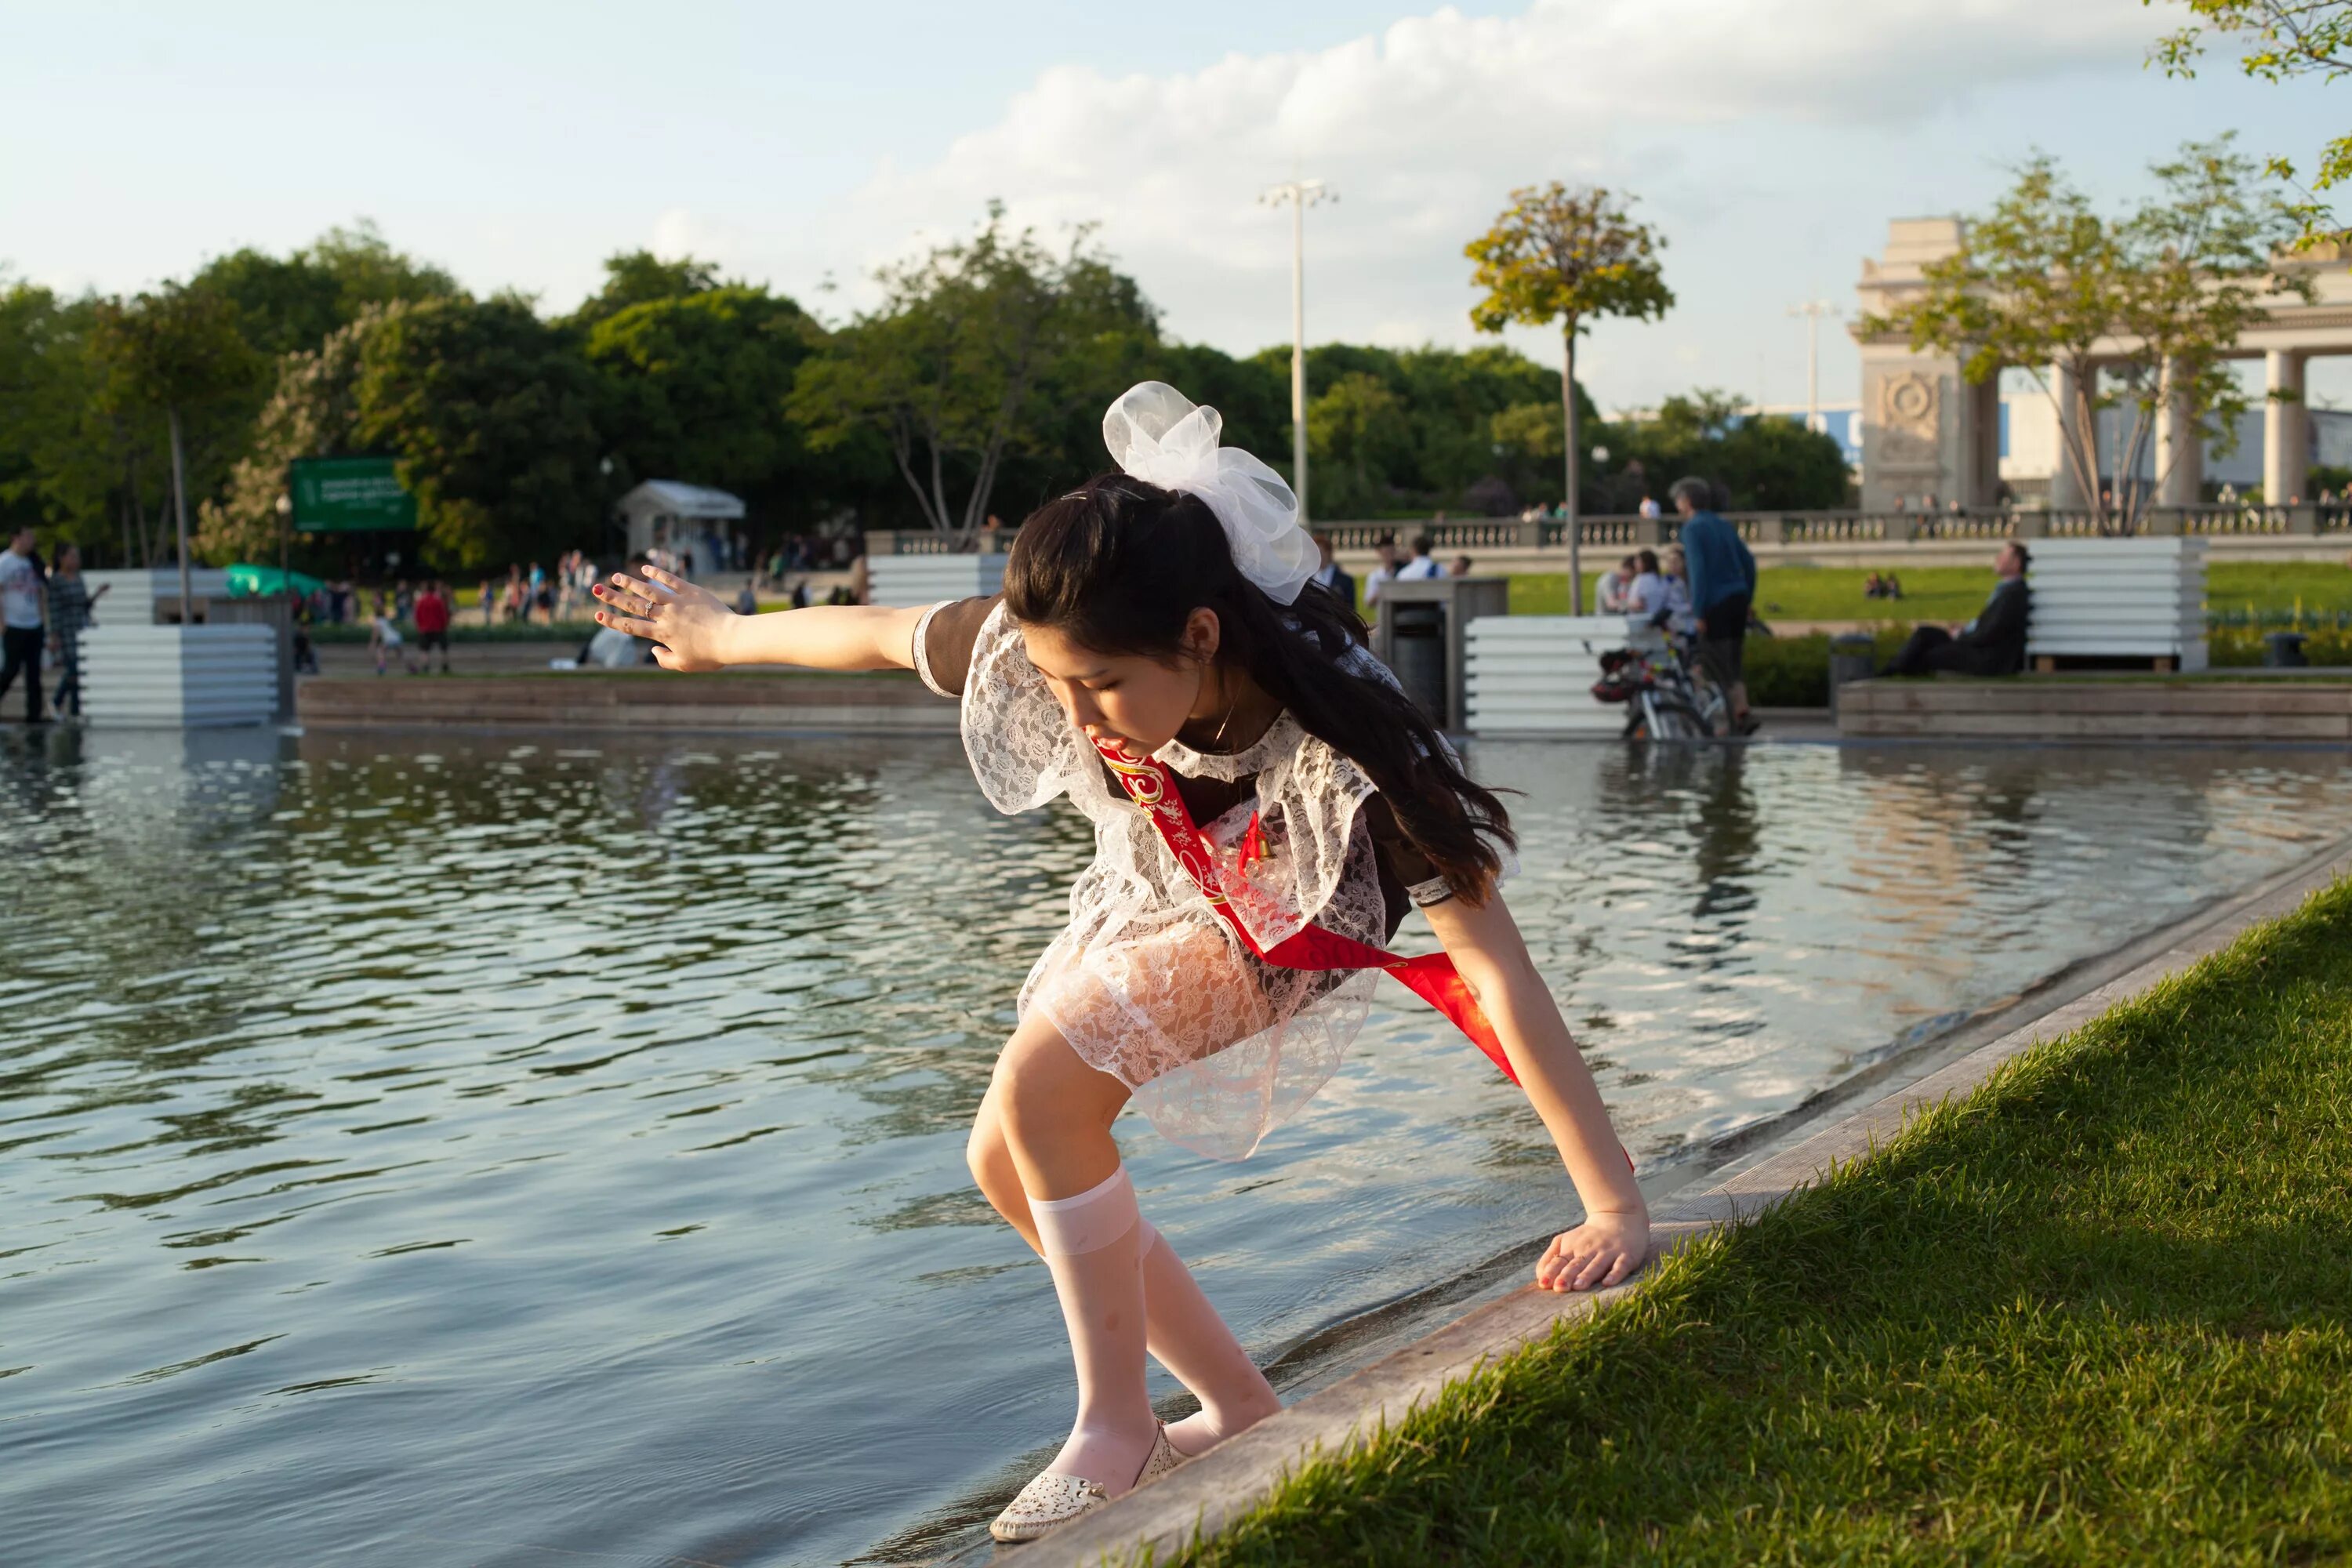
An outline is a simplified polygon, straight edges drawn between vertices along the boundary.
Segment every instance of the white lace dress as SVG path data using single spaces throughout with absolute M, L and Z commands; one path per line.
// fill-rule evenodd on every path
M 1337 1070 L 1367 1015 L 1375 972 L 1307 972 L 1270 965 L 1246 951 L 1174 860 L 1148 817 L 1119 791 L 1028 658 L 1017 628 L 1000 604 L 981 625 L 961 687 L 962 739 L 976 776 L 990 803 L 1008 814 L 1039 807 L 1065 793 L 1094 826 L 1096 856 L 1070 889 L 1070 922 L 1035 963 L 1020 992 L 1020 1016 L 1046 1017 L 1086 1061 L 1133 1088 L 1135 1102 L 1171 1140 L 1220 1159 L 1246 1157 L 1270 1130 L 1298 1110 Z M 1391 924 L 1365 806 L 1375 787 L 1355 763 L 1306 732 L 1286 710 L 1245 752 L 1211 755 L 1172 742 L 1155 755 L 1184 777 L 1254 782 L 1254 793 L 1201 828 L 1217 854 L 1221 883 L 1242 922 L 1263 949 L 1313 923 L 1360 942 L 1384 947 Z M 938 605 L 916 635 L 919 673 L 940 695 L 959 694 L 934 676 L 930 625 Z M 1255 811 L 1265 851 L 1244 873 L 1239 848 Z M 1425 879 L 1406 889 L 1417 903 L 1437 902 L 1446 893 Z

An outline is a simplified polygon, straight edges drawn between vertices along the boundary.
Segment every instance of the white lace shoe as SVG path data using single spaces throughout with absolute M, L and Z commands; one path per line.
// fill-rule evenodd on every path
M 992 1537 L 1001 1542 L 1020 1542 L 1035 1539 L 1054 1528 L 1079 1517 L 1109 1500 L 1103 1484 L 1072 1476 L 1043 1471 L 1033 1479 L 989 1526 Z M 1168 1439 L 1164 1423 L 1156 1431 L 1154 1444 L 1133 1485 L 1139 1489 L 1171 1471 L 1186 1458 Z

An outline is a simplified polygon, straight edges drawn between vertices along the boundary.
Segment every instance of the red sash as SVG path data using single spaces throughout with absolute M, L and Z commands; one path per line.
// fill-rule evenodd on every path
M 1156 759 L 1130 760 L 1113 744 L 1095 743 L 1115 778 L 1138 806 L 1146 812 L 1177 862 L 1251 954 L 1283 968 L 1315 971 L 1380 969 L 1394 976 L 1446 1016 L 1515 1083 L 1518 1082 L 1496 1034 L 1449 956 L 1442 952 L 1415 957 L 1402 957 L 1310 923 L 1269 949 L 1260 947 L 1223 894 L 1215 860 L 1178 791 L 1172 771 Z

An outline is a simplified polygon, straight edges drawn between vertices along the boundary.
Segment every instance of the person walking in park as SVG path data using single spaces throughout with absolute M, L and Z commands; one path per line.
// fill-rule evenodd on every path
M 68 543 L 59 552 L 57 566 L 50 575 L 47 595 L 48 646 L 58 663 L 59 681 L 54 702 L 58 717 L 79 717 L 81 712 L 79 644 L 80 633 L 93 625 L 92 607 L 111 584 L 100 586 L 93 595 L 83 577 L 79 546 Z
M 2025 666 L 2031 595 L 2025 580 L 2031 558 L 2023 543 L 2007 541 L 1996 554 L 1994 591 L 1977 618 L 1956 629 L 1928 624 L 1916 627 L 1884 674 L 1909 678 L 1942 671 L 1980 676 L 2017 675 Z
M 45 581 L 36 555 L 33 530 L 22 527 L 13 535 L 8 550 L 0 552 L 0 699 L 21 675 L 26 682 L 26 723 L 38 724 L 48 721 L 42 696 L 41 659 L 45 639 L 46 614 Z
M 417 666 L 408 656 L 404 645 L 404 639 L 395 621 L 393 603 L 388 593 L 379 591 L 375 614 L 371 621 L 370 646 L 377 675 L 385 675 L 390 658 L 398 658 L 406 672 L 412 675 L 417 673 Z
M 977 1186 L 1051 1274 L 1077 1373 L 1077 1416 L 1066 1444 L 991 1526 L 998 1540 L 1028 1540 L 1161 1475 L 1276 1411 L 1278 1399 L 1163 1236 L 1141 1216 L 1110 1128 L 1130 1100 L 1169 1137 L 1213 1157 L 1244 1158 L 1333 1076 L 1366 1016 L 1373 970 L 1385 968 L 1429 1000 L 1525 1089 L 1584 1204 L 1583 1220 L 1550 1241 L 1534 1272 L 1541 1288 L 1584 1290 L 1628 1279 L 1649 1255 L 1648 1213 L 1591 1075 L 1497 889 L 1514 865 L 1509 818 L 1368 649 L 1364 624 L 1328 595 L 1305 591 L 1318 558 L 1284 479 L 1250 453 L 1216 446 L 1219 419 L 1163 384 L 1142 383 L 1110 405 L 1105 437 L 1118 466 L 1028 516 L 1014 539 L 1001 595 L 913 609 L 840 608 L 736 616 L 710 593 L 662 571 L 600 584 L 598 621 L 651 639 L 663 668 L 691 671 L 771 661 L 840 670 L 906 668 L 960 709 L 967 754 L 984 795 L 1002 812 L 1034 810 L 1064 795 L 1093 822 L 1097 858 L 1073 887 L 1070 922 L 1032 967 L 967 1148 Z M 1197 1414 L 1163 1426 L 1146 1397 L 1147 1352 L 1200 1397 Z M 1443 952 L 1399 961 L 1384 946 L 1412 906 L 1423 910 Z
M 1682 521 L 1680 542 L 1687 565 L 1701 664 L 1725 697 L 1733 733 L 1749 735 L 1761 726 L 1751 712 L 1744 677 L 1744 642 L 1758 576 L 1754 557 L 1735 529 L 1714 510 L 1714 486 L 1710 480 L 1686 476 L 1672 485 L 1669 495 Z
M 441 673 L 451 674 L 450 649 L 450 626 L 452 616 L 450 592 L 447 584 L 436 580 L 427 584 L 414 602 L 411 614 L 416 631 L 419 656 L 428 666 L 436 647 L 439 650 Z

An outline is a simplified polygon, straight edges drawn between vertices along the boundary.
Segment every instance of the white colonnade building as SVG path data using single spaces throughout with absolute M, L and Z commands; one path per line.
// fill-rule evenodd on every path
M 2031 495 L 2045 473 L 2047 503 L 2057 510 L 2086 506 L 2080 477 L 2065 458 L 2060 421 L 2080 418 L 2071 380 L 2058 367 L 2042 367 L 2060 406 L 2041 393 L 2003 395 L 2000 377 L 1970 384 L 1958 355 L 1916 352 L 1901 338 L 1856 333 L 1862 362 L 1860 416 L 1864 510 L 1957 503 L 1972 509 L 1998 504 L 2005 479 L 2013 494 Z M 2264 316 L 2240 338 L 2228 357 L 2263 362 L 2265 395 L 2241 431 L 2241 449 L 2259 450 L 2262 496 L 2271 505 L 2307 505 L 2315 500 L 2308 475 L 2314 458 L 2352 458 L 2352 415 L 2340 421 L 2322 413 L 2317 429 L 2304 398 L 2307 362 L 2316 355 L 2352 354 L 2352 273 L 2340 257 L 2316 255 L 2289 264 L 2308 273 L 2316 292 L 2310 300 L 2286 294 L 2264 300 Z M 1864 260 L 1857 289 L 1861 316 L 1882 315 L 1923 290 L 1925 267 L 1958 250 L 1964 230 L 1959 218 L 1935 217 L 1893 220 L 1885 254 Z M 2159 477 L 2158 506 L 2196 506 L 2203 498 L 2210 434 L 2191 428 L 2185 409 L 2161 408 L 2140 478 Z M 2124 437 L 2103 427 L 2097 446 L 2103 478 L 2111 478 Z M 2132 414 L 2101 420 L 2128 431 Z M 2115 357 L 2130 353 L 2137 345 L 2118 340 Z

